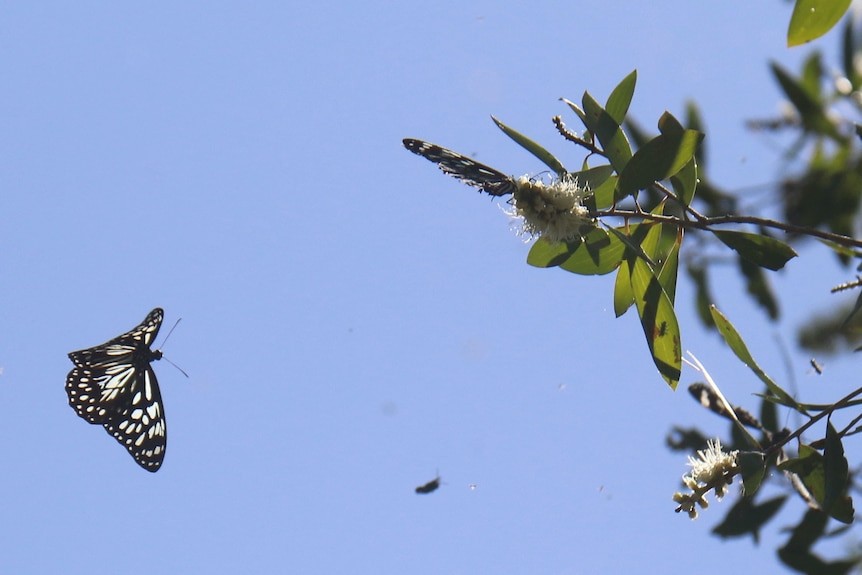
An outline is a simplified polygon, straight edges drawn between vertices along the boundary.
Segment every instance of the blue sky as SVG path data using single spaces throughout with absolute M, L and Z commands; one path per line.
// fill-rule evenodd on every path
M 0 307 L 0 450 L 4 455 L 4 520 L 0 565 L 8 573 L 184 573 L 566 574 L 623 572 L 722 573 L 774 565 L 775 534 L 765 533 L 760 550 L 748 540 L 722 542 L 707 535 L 730 503 L 714 504 L 696 523 L 672 513 L 686 459 L 663 448 L 665 433 L 676 423 L 724 433 L 725 426 L 697 408 L 685 392 L 671 393 L 652 367 L 636 317 L 613 318 L 611 277 L 585 278 L 525 265 L 528 246 L 512 234 L 499 207 L 400 147 L 403 136 L 431 140 L 517 176 L 544 168 L 492 126 L 490 113 L 545 144 L 573 167 L 583 156 L 556 136 L 549 118 L 561 113 L 573 129 L 577 123 L 558 98 L 578 100 L 587 89 L 601 102 L 624 75 L 639 70 L 632 115 L 650 130 L 665 109 L 680 117 L 687 98 L 700 103 L 706 120 L 710 177 L 731 189 L 779 178 L 778 142 L 744 132 L 743 119 L 775 114 L 779 95 L 766 69 L 771 58 L 794 70 L 805 51 L 785 49 L 786 3 L 644 3 L 442 2 L 321 3 L 304 8 L 281 2 L 18 3 L 6 6 L 0 28 L 2 214 L 3 303 Z M 158 474 L 145 473 L 100 427 L 88 425 L 69 408 L 64 390 L 69 351 L 100 343 L 136 325 L 155 305 L 166 309 L 165 329 L 183 318 L 163 352 L 191 375 L 188 380 L 166 362 L 155 363 L 167 414 L 169 439 L 166 460 Z M 739 325 L 766 370 L 786 378 L 775 335 L 792 345 L 792 330 L 809 309 L 829 306 L 828 287 L 847 279 L 821 250 L 812 247 L 775 278 L 787 316 L 779 327 L 766 327 L 733 274 L 724 277 L 718 303 Z M 734 402 L 752 407 L 757 384 L 713 335 L 701 332 L 693 315 L 691 288 L 683 282 L 677 299 L 686 347 L 698 355 Z M 791 367 L 800 387 L 813 388 L 804 354 Z M 444 485 L 430 496 L 412 492 L 439 472 Z M 849 366 L 827 359 L 836 387 Z M 838 43 L 834 34 L 820 43 L 830 55 Z

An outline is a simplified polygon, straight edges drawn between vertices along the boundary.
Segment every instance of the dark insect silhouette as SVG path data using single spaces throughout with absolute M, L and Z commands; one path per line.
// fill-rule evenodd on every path
M 515 193 L 518 184 L 512 177 L 481 163 L 475 161 L 468 157 L 435 144 L 410 138 L 403 139 L 403 145 L 409 150 L 437 164 L 441 170 L 466 184 L 477 188 L 492 196 L 501 196 Z
M 415 492 L 418 494 L 427 494 L 432 492 L 439 488 L 441 479 L 439 475 L 434 479 L 423 485 L 415 488 Z
M 70 405 L 80 417 L 92 424 L 100 424 L 121 444 L 125 447 L 139 465 L 150 472 L 158 471 L 163 461 L 166 448 L 166 424 L 164 408 L 156 376 L 151 366 L 151 362 L 162 358 L 162 351 L 149 349 L 158 334 L 164 315 L 162 308 L 154 308 L 137 327 L 101 345 L 69 353 L 69 357 L 75 365 L 66 378 L 66 389 Z

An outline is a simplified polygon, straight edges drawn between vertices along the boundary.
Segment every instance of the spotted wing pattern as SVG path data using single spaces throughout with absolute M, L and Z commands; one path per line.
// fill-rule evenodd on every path
M 140 466 L 151 472 L 157 471 L 162 464 L 166 447 L 166 425 L 164 409 L 158 383 L 150 362 L 161 359 L 162 351 L 150 349 L 159 331 L 164 315 L 162 308 L 154 308 L 142 323 L 133 329 L 101 345 L 69 353 L 69 357 L 75 365 L 66 378 L 66 389 L 70 405 L 80 417 L 93 424 L 100 424 L 121 444 L 125 447 Z
M 514 193 L 516 189 L 516 183 L 513 178 L 488 166 L 475 161 L 468 157 L 434 144 L 419 140 L 407 138 L 403 140 L 403 145 L 409 150 L 437 164 L 442 171 L 471 186 L 476 187 L 492 196 L 501 196 Z

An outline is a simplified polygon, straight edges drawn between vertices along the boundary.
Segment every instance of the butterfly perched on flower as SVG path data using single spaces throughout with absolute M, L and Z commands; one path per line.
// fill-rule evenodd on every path
M 520 234 L 530 237 L 543 237 L 551 243 L 568 242 L 580 244 L 585 234 L 595 228 L 595 220 L 583 201 L 592 194 L 586 187 L 579 185 L 578 178 L 567 173 L 553 177 L 547 183 L 539 179 L 522 176 L 517 179 L 463 155 L 435 144 L 407 137 L 402 143 L 408 150 L 437 164 L 441 170 L 466 184 L 495 197 L 511 195 L 508 201 L 512 208 L 506 214 L 522 223 Z
M 493 168 L 475 161 L 468 157 L 435 144 L 415 139 L 407 138 L 403 140 L 403 144 L 408 150 L 437 164 L 442 171 L 469 185 L 477 188 L 492 196 L 502 196 L 515 193 L 518 185 L 513 178 Z
M 119 443 L 125 447 L 139 465 L 152 473 L 159 469 L 164 458 L 166 446 L 166 424 L 164 408 L 156 376 L 151 366 L 151 362 L 162 358 L 162 351 L 150 349 L 159 331 L 164 315 L 162 308 L 154 308 L 140 324 L 131 330 L 101 345 L 69 353 L 69 357 L 75 365 L 66 378 L 66 390 L 70 405 L 80 417 L 92 424 L 101 424 Z

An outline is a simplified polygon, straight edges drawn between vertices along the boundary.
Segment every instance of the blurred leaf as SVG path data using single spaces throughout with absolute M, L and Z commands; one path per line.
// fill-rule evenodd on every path
M 842 139 L 835 125 L 828 117 L 823 105 L 795 79 L 774 61 L 771 65 L 772 71 L 784 92 L 797 111 L 806 130 L 828 136 L 838 141 Z
M 787 460 L 777 466 L 781 470 L 794 472 L 823 511 L 840 522 L 848 524 L 853 521 L 854 513 L 852 500 L 845 495 L 848 480 L 847 473 L 847 464 L 843 454 L 843 447 L 834 445 L 837 434 L 832 440 L 832 453 L 828 459 L 811 446 L 800 444 L 798 457 Z
M 710 310 L 714 322 L 721 335 L 738 358 L 746 365 L 764 382 L 771 393 L 785 405 L 799 409 L 798 403 L 785 391 L 772 380 L 759 366 L 751 355 L 740 335 L 728 319 L 713 305 Z
M 850 5 L 851 0 L 832 0 L 825 2 L 821 0 L 796 0 L 792 16 L 788 27 L 787 40 L 788 47 L 794 47 L 811 41 L 825 34 L 840 20 Z
M 778 303 L 773 294 L 765 274 L 763 268 L 740 256 L 738 260 L 741 271 L 746 280 L 747 292 L 753 296 L 755 300 L 767 313 L 772 320 L 777 319 L 779 314 Z
M 783 268 L 788 260 L 797 256 L 795 250 L 785 243 L 764 235 L 744 232 L 712 230 L 713 234 L 726 245 L 753 263 L 774 271 Z
M 707 448 L 707 443 L 708 439 L 703 433 L 696 429 L 692 428 L 686 429 L 675 426 L 670 434 L 666 437 L 666 443 L 669 448 L 674 451 L 693 452 Z
M 780 509 L 787 497 L 779 496 L 759 504 L 754 503 L 752 498 L 741 496 L 728 513 L 724 520 L 713 529 L 713 533 L 726 538 L 751 534 L 755 542 L 759 542 L 759 531 L 763 525 L 769 521 Z
M 518 132 L 502 123 L 493 116 L 491 116 L 496 125 L 508 136 L 532 154 L 550 168 L 559 177 L 564 176 L 567 172 L 559 160 L 543 147 L 531 139 Z
M 811 547 L 823 536 L 829 517 L 824 513 L 815 509 L 809 509 L 800 523 L 793 529 L 791 537 L 785 545 L 778 550 L 778 555 L 782 562 L 793 570 L 811 575 L 844 575 L 850 572 L 856 565 L 856 561 L 844 561 L 826 562 L 811 552 Z
M 710 309 L 714 298 L 710 292 L 708 283 L 707 268 L 703 266 L 689 263 L 686 268 L 689 278 L 694 282 L 696 293 L 696 310 L 698 315 L 705 327 L 714 327 L 714 323 Z
M 825 489 L 823 503 L 823 509 L 837 520 L 846 524 L 852 523 L 854 515 L 852 501 L 847 495 L 849 484 L 849 470 L 841 440 L 831 423 L 827 420 L 827 427 L 824 450 Z
M 853 24 L 853 18 L 848 18 L 843 29 L 842 38 L 842 57 L 843 71 L 845 76 L 850 82 L 853 90 L 858 90 L 860 83 L 860 76 L 855 64 L 856 52 Z
M 744 451 L 739 453 L 738 457 L 743 483 L 745 499 L 750 499 L 758 491 L 766 472 L 766 467 L 764 458 L 761 452 Z M 755 540 L 757 539 L 755 532 Z
M 800 346 L 812 352 L 819 354 L 833 354 L 843 350 L 852 349 L 862 341 L 862 314 L 852 312 L 851 304 L 845 303 L 840 305 L 836 305 L 822 312 L 812 312 L 804 325 L 799 328 L 797 341 Z

